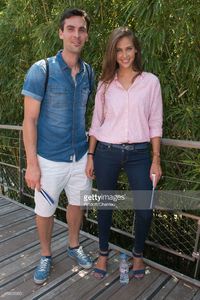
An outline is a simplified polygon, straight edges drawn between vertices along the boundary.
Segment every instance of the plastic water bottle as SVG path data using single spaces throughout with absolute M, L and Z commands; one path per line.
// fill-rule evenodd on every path
M 120 256 L 120 263 L 119 267 L 120 275 L 120 283 L 124 285 L 129 283 L 129 265 L 128 267 L 127 257 L 125 253 L 121 253 Z

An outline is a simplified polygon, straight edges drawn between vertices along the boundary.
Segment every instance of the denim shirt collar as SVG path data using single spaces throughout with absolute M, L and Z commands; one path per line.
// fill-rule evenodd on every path
M 59 50 L 56 56 L 56 57 L 62 70 L 70 69 L 71 71 L 71 69 L 64 60 L 62 56 L 62 54 L 63 50 Z M 84 71 L 84 66 L 83 62 L 79 57 L 79 61 L 78 59 L 80 65 L 80 69 L 79 73 Z

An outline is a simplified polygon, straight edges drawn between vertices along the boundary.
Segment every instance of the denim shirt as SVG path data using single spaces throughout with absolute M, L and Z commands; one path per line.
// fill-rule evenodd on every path
M 41 60 L 32 65 L 26 76 L 22 91 L 23 96 L 30 96 L 36 100 L 41 102 L 40 112 L 37 125 L 37 153 L 48 160 L 66 162 L 72 162 L 74 154 L 76 161 L 80 160 L 82 156 L 86 153 L 88 147 L 85 126 L 85 118 L 86 106 L 91 86 L 90 79 L 94 78 L 92 69 L 85 65 L 87 64 L 80 59 L 80 70 L 75 79 L 71 75 L 71 70 L 64 61 L 62 57 L 62 51 L 59 51 L 56 56 L 48 58 L 49 68 L 49 73 L 47 87 L 45 93 L 46 65 L 45 60 Z

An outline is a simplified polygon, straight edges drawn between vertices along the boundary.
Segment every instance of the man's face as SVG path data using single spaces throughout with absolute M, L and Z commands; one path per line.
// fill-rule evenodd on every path
M 87 24 L 84 18 L 80 16 L 73 16 L 65 20 L 63 31 L 60 28 L 59 32 L 59 36 L 63 41 L 64 50 L 75 54 L 80 54 L 81 51 L 85 43 L 88 39 L 87 26 Z

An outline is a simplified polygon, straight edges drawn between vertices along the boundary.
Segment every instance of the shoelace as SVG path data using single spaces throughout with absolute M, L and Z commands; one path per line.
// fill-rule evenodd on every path
M 40 264 L 38 270 L 41 271 L 46 271 L 48 264 L 48 260 L 49 262 L 48 258 L 44 258 L 46 259 L 41 259 Z
M 78 247 L 80 248 L 76 249 L 77 254 L 83 259 L 88 259 L 87 255 L 84 253 L 82 247 Z

